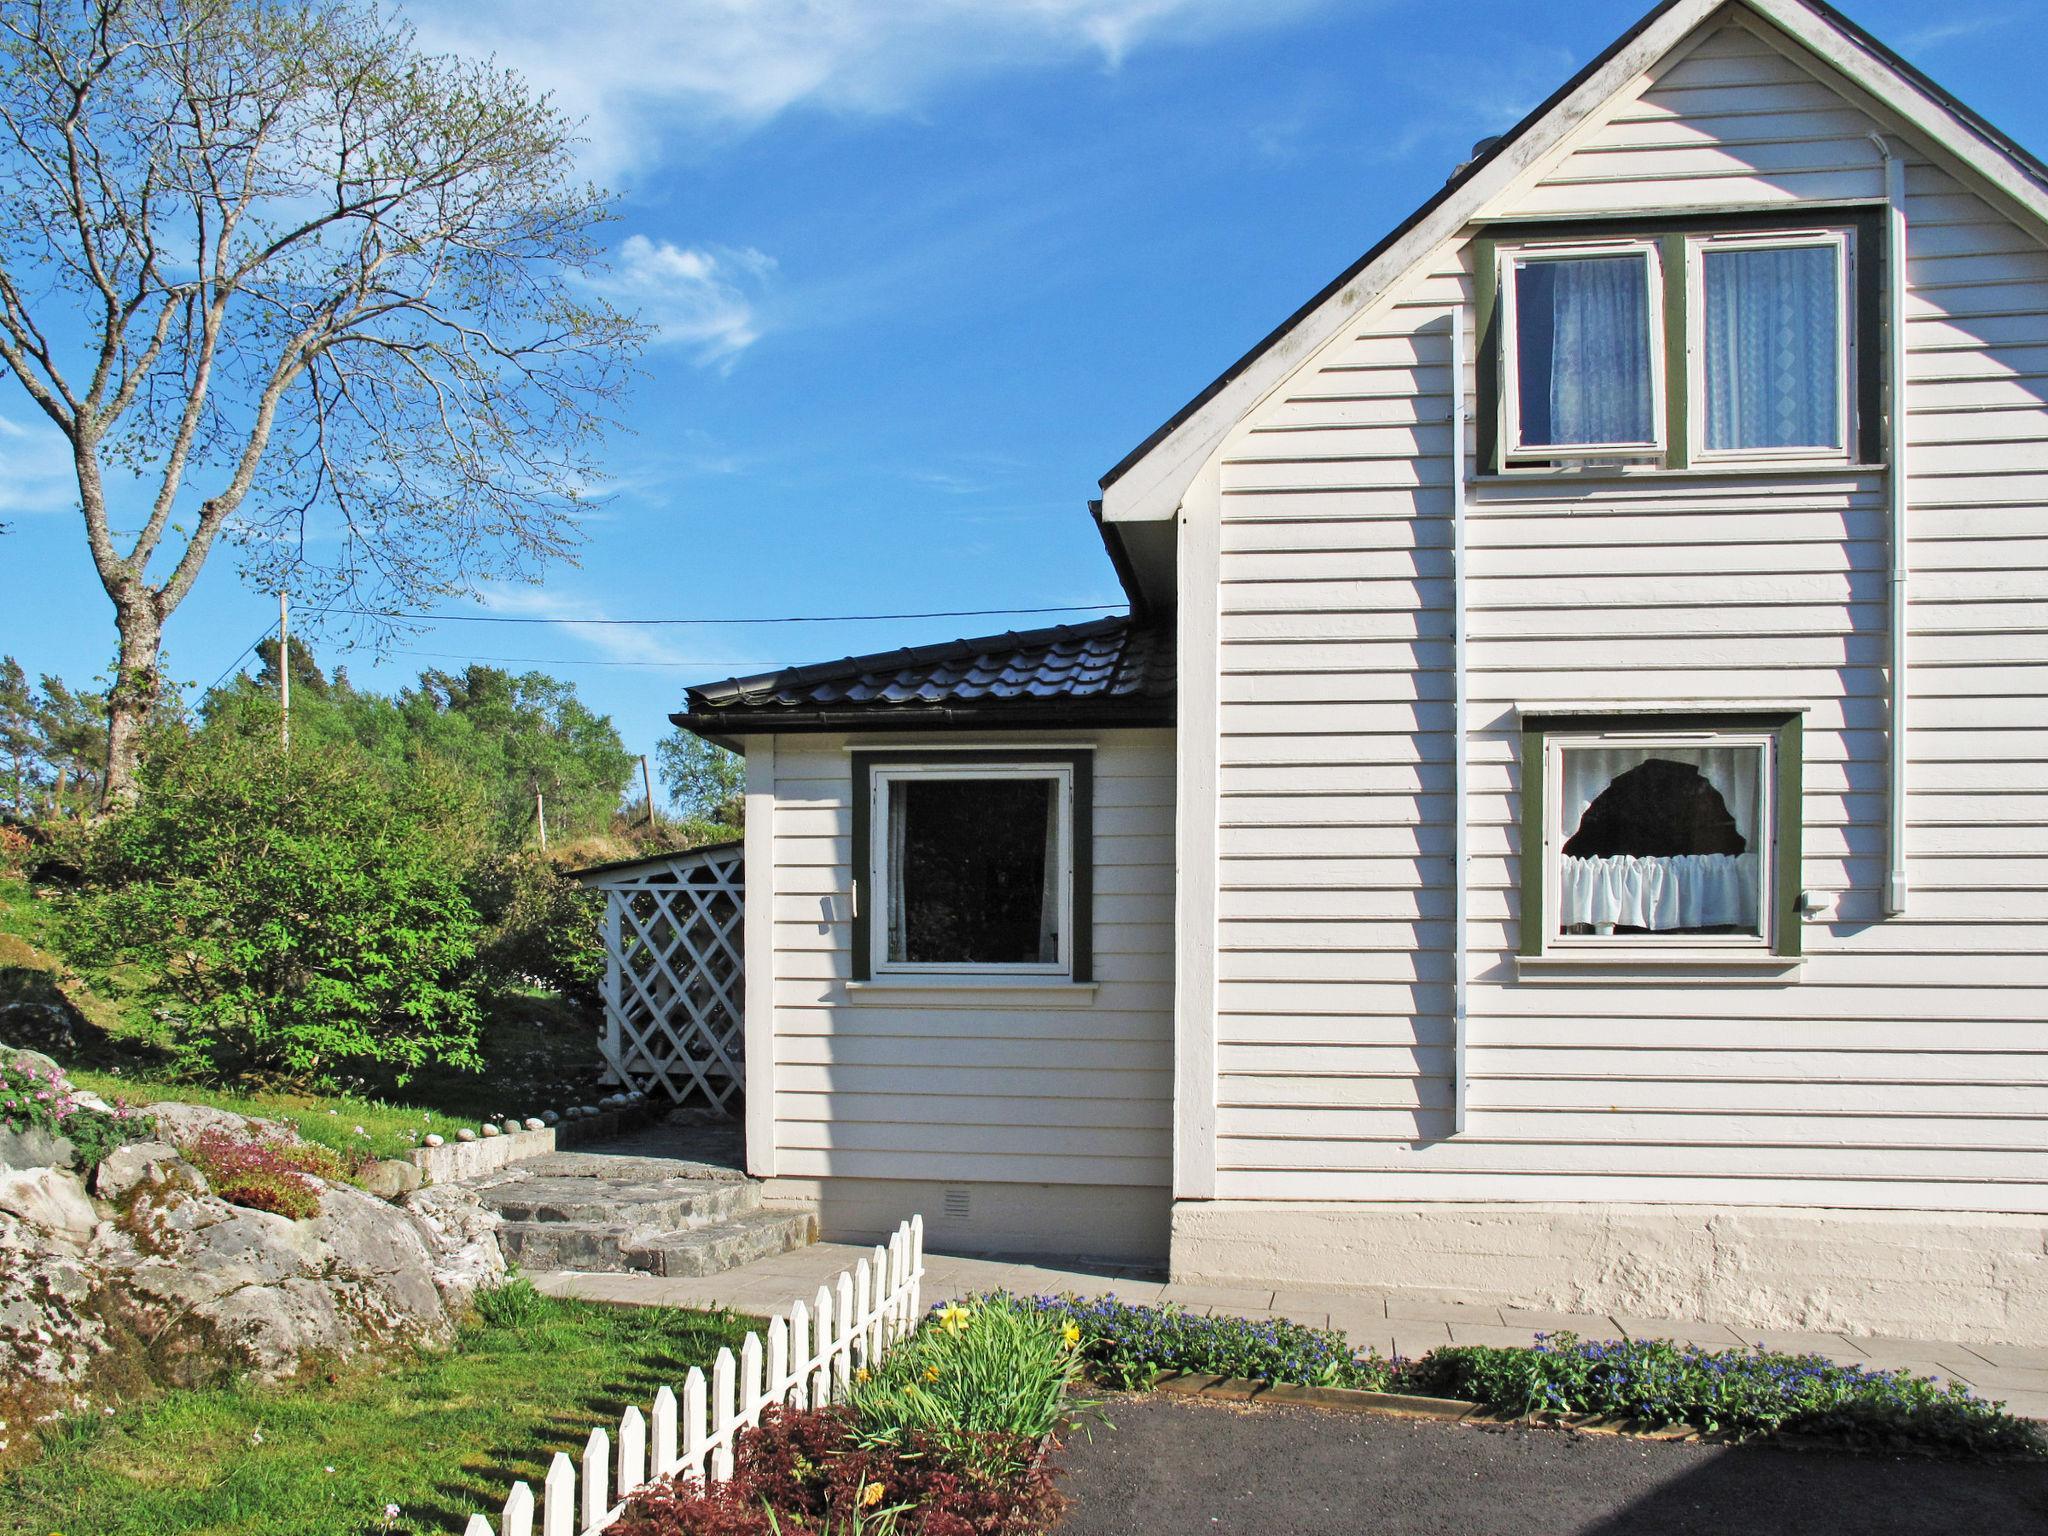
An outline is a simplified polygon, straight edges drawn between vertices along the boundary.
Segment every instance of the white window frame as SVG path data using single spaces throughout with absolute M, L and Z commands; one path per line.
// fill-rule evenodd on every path
M 869 923 L 870 975 L 877 980 L 886 976 L 1071 978 L 1074 958 L 1074 775 L 1070 765 L 1046 763 L 976 763 L 970 764 L 926 764 L 876 765 L 870 776 L 868 890 L 873 893 L 874 914 Z M 891 961 L 888 952 L 890 924 L 889 899 L 889 785 L 899 781 L 995 781 L 1020 779 L 1051 780 L 1057 797 L 1059 959 L 1054 963 L 926 962 Z
M 1686 429 L 1690 460 L 1696 464 L 1847 464 L 1854 458 L 1852 404 L 1856 381 L 1854 231 L 1846 227 L 1806 230 L 1750 231 L 1689 236 L 1686 241 L 1689 324 L 1687 338 L 1689 387 Z M 1713 450 L 1707 446 L 1707 390 L 1705 257 L 1715 251 L 1772 250 L 1809 247 L 1833 248 L 1837 256 L 1837 394 L 1835 409 L 1837 445 L 1793 445 Z
M 1502 245 L 1498 252 L 1497 282 L 1502 304 L 1503 351 L 1501 427 L 1508 461 L 1628 458 L 1660 458 L 1666 453 L 1667 408 L 1662 255 L 1656 239 L 1625 238 L 1612 240 Z M 1524 444 L 1521 439 L 1519 332 L 1517 266 L 1523 263 L 1616 256 L 1641 257 L 1646 282 L 1652 437 L 1647 441 L 1607 444 Z
M 1667 960 L 1689 953 L 1723 955 L 1731 951 L 1769 956 L 1774 950 L 1777 860 L 1776 817 L 1777 738 L 1771 730 L 1551 730 L 1544 734 L 1544 750 L 1543 907 L 1546 929 L 1542 946 L 1546 954 L 1652 954 Z M 1574 748 L 1658 750 L 1753 747 L 1761 750 L 1756 820 L 1751 842 L 1760 853 L 1757 935 L 1673 933 L 1569 934 L 1562 932 L 1561 870 L 1564 844 L 1577 829 L 1563 829 L 1563 753 Z

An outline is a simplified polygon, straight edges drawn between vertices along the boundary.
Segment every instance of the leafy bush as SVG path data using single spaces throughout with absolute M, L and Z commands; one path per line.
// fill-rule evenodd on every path
M 214 1194 L 231 1203 L 296 1219 L 307 1219 L 319 1213 L 320 1186 L 315 1180 L 340 1180 L 346 1176 L 340 1158 L 327 1148 L 272 1139 L 241 1137 L 220 1131 L 206 1131 L 181 1148 L 184 1157 L 205 1175 Z
M 1857 1444 L 1908 1445 L 1954 1453 L 2048 1454 L 2042 1430 L 1961 1388 L 1899 1371 L 1869 1371 L 1814 1356 L 1790 1356 L 1757 1349 L 1713 1351 L 1661 1341 L 1590 1342 L 1565 1333 L 1539 1337 L 1534 1349 L 1458 1346 L 1439 1349 L 1409 1370 L 1415 1387 L 1473 1401 L 1512 1415 L 1593 1415 L 1657 1426 L 1680 1425 L 1747 1436 L 1793 1431 Z
M 13 1131 L 45 1130 L 70 1142 L 79 1168 L 89 1172 L 113 1150 L 128 1142 L 145 1138 L 153 1131 L 154 1121 L 119 1104 L 112 1113 L 81 1106 L 69 1081 L 56 1069 L 38 1067 L 26 1057 L 0 1063 L 0 1126 Z
M 539 984 L 594 1005 L 605 966 L 603 943 L 604 899 L 564 876 L 543 854 L 515 851 L 480 867 L 471 883 L 471 894 L 488 929 L 477 957 L 482 971 L 497 985 Z
M 708 1488 L 682 1475 L 650 1486 L 635 1495 L 611 1530 L 614 1536 L 787 1536 L 800 1531 L 843 1536 L 1006 1536 L 1050 1528 L 1064 1505 L 1045 1468 L 1032 1464 L 1010 1478 L 991 1477 L 973 1462 L 956 1461 L 948 1447 L 921 1433 L 908 1434 L 900 1447 L 865 1450 L 855 1445 L 852 1411 L 836 1407 L 800 1413 L 768 1408 L 758 1426 L 741 1431 L 735 1442 L 733 1477 Z
M 479 1015 L 472 970 L 481 926 L 462 884 L 464 799 L 445 779 L 426 771 L 392 780 L 347 742 L 286 753 L 251 705 L 248 719 L 160 745 L 146 765 L 140 802 L 99 827 L 87 845 L 89 873 L 96 887 L 77 901 L 71 923 L 74 943 L 111 960 L 135 960 L 170 1016 L 184 1067 L 219 1072 L 240 1069 L 314 1077 L 348 1063 L 369 1061 L 407 1072 L 431 1061 L 475 1067 Z
M 859 1371 L 848 1395 L 856 1445 L 869 1450 L 903 1447 L 912 1435 L 924 1436 L 947 1448 L 950 1458 L 999 1478 L 1018 1475 L 1038 1443 L 1064 1415 L 1066 1392 L 1080 1371 L 1074 1342 L 1036 1309 L 1005 1295 L 992 1295 L 969 1305 L 952 1304 L 934 1312 L 910 1338 L 895 1346 L 872 1376 Z
M 1281 1320 L 1260 1321 L 1193 1314 L 1173 1305 L 1135 1306 L 1107 1298 L 1088 1300 L 1071 1297 L 1038 1296 L 1026 1305 L 1071 1333 L 1091 1379 L 1121 1390 L 1146 1389 L 1159 1375 L 1180 1372 L 1296 1384 L 1385 1391 L 1393 1381 L 1393 1365 L 1373 1353 L 1357 1356 L 1342 1333 Z

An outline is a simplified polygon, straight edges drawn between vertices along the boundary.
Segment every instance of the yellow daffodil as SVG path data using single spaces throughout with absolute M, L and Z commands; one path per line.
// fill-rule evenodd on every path
M 949 1333 L 956 1334 L 965 1330 L 971 1319 L 970 1311 L 957 1303 L 949 1303 L 939 1314 L 940 1325 Z
M 871 1373 L 867 1367 L 862 1366 L 856 1369 L 855 1376 L 856 1381 L 864 1383 L 871 1379 Z
M 862 1501 L 864 1506 L 872 1507 L 878 1504 L 884 1495 L 884 1485 L 879 1482 L 868 1483 L 864 1489 Z
M 1076 1323 L 1069 1321 L 1064 1326 L 1062 1330 L 1062 1337 L 1067 1347 L 1072 1348 L 1078 1346 L 1081 1336 L 1081 1332 Z
M 929 1382 L 937 1382 L 940 1378 L 940 1374 L 938 1370 L 935 1366 L 928 1366 L 924 1374 L 924 1379 Z

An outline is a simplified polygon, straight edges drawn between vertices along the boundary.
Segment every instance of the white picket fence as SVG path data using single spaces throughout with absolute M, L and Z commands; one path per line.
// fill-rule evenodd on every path
M 629 1496 L 649 1481 L 684 1471 L 708 1484 L 731 1476 L 736 1435 L 770 1406 L 822 1407 L 843 1395 L 856 1369 L 874 1366 L 892 1345 L 914 1329 L 921 1315 L 923 1232 L 922 1215 L 914 1215 L 866 1259 L 817 1292 L 810 1306 L 799 1300 L 768 1326 L 766 1341 L 753 1332 L 744 1338 L 737 1360 L 729 1348 L 720 1348 L 709 1379 L 695 1366 L 686 1376 L 680 1400 L 667 1385 L 659 1390 L 646 1414 L 636 1405 L 625 1410 L 615 1440 L 601 1428 L 592 1431 L 578 1467 L 566 1453 L 557 1453 L 543 1481 L 538 1507 L 530 1484 L 514 1483 L 496 1526 L 484 1514 L 472 1514 L 462 1536 L 534 1536 L 537 1511 L 540 1536 L 591 1536 L 617 1521 Z

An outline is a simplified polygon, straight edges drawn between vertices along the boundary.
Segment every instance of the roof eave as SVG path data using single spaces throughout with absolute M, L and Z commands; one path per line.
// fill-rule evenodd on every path
M 728 747 L 747 736 L 855 731 L 895 733 L 953 729 L 1138 728 L 1170 726 L 1175 723 L 1175 701 L 1148 697 L 1143 699 L 1010 701 L 999 705 L 900 705 L 817 708 L 764 707 L 757 712 L 728 709 L 705 712 L 679 712 L 668 716 L 673 725 Z

